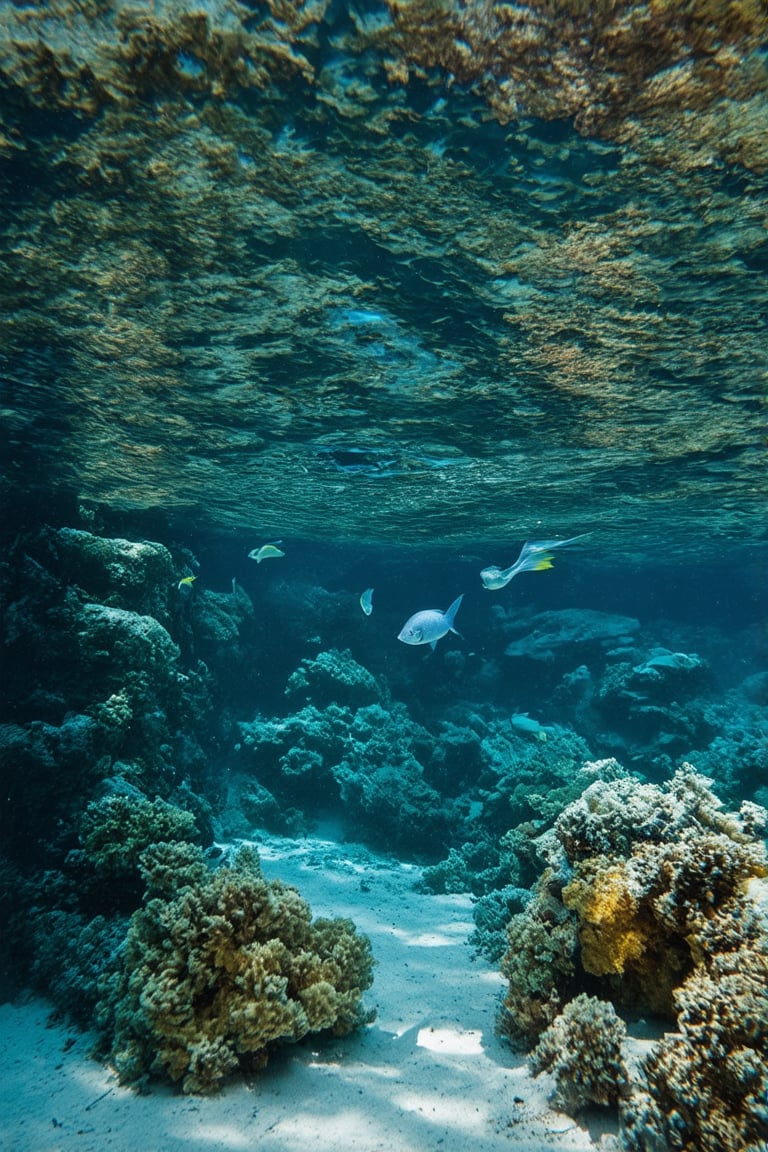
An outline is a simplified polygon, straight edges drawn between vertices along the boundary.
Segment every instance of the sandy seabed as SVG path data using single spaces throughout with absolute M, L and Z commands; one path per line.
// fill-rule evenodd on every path
M 340 1039 L 313 1036 L 277 1051 L 266 1070 L 247 1082 L 235 1077 L 214 1097 L 185 1097 L 163 1086 L 144 1096 L 119 1085 L 113 1071 L 90 1058 L 94 1037 L 50 1020 L 51 1006 L 39 998 L 0 1006 L 0 1152 L 235 1152 L 245 1148 L 271 1152 L 536 1152 L 546 1149 L 615 1151 L 615 1119 L 594 1113 L 577 1121 L 548 1107 L 550 1077 L 530 1078 L 523 1058 L 494 1034 L 494 1022 L 504 982 L 497 970 L 476 955 L 466 940 L 473 928 L 470 897 L 459 895 L 435 896 L 415 891 L 420 869 L 361 847 L 316 837 L 298 841 L 266 836 L 257 843 L 265 875 L 296 885 L 317 916 L 347 916 L 370 937 L 378 965 L 365 1004 L 378 1010 L 375 1022 L 360 1033 Z

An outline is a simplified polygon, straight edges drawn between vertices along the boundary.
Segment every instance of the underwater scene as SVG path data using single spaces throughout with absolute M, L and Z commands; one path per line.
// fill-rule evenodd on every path
M 528 0 L 0 0 L 0 1151 L 5 1152 L 545 1152 L 768 1152 L 768 439 L 768 5 L 761 0 Z

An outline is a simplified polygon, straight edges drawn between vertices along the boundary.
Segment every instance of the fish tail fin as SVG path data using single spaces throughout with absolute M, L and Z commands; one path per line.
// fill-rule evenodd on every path
M 444 614 L 445 623 L 448 625 L 448 630 L 458 635 L 460 635 L 454 627 L 454 620 L 463 599 L 464 594 L 460 594 L 451 604 Z
M 553 567 L 553 556 L 551 553 L 533 552 L 524 557 L 515 566 L 516 570 L 515 575 L 527 571 L 541 571 L 549 569 Z

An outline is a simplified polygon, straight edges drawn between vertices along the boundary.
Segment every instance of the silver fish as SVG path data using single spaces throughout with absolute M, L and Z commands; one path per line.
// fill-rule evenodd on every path
M 434 651 L 438 640 L 450 632 L 461 636 L 453 626 L 454 620 L 463 598 L 462 593 L 453 602 L 445 612 L 435 609 L 422 610 L 416 613 L 407 620 L 397 637 L 401 642 L 412 645 L 430 644 Z
M 591 534 L 585 533 L 569 539 L 556 540 L 529 541 L 524 544 L 518 557 L 514 564 L 504 570 L 494 565 L 481 570 L 480 577 L 484 587 L 489 590 L 497 590 L 503 588 L 517 575 L 526 571 L 540 571 L 552 568 L 552 550 L 574 543 Z
M 555 727 L 542 725 L 539 721 L 530 717 L 526 712 L 513 714 L 510 720 L 513 727 L 520 731 L 531 735 L 542 741 L 546 741 L 548 734 L 555 731 Z
M 368 588 L 361 594 L 359 602 L 362 610 L 366 616 L 371 615 L 373 608 L 372 599 L 374 588 Z
M 257 565 L 266 559 L 283 557 L 285 554 L 278 546 L 282 543 L 281 539 L 277 541 L 266 543 L 252 550 L 248 553 L 248 557 L 256 561 Z

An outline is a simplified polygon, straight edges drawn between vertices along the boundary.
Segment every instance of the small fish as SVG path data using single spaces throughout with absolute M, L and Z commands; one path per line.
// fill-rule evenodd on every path
M 461 636 L 453 626 L 454 620 L 463 598 L 461 593 L 445 612 L 435 609 L 422 610 L 414 614 L 406 621 L 397 638 L 404 643 L 412 645 L 430 644 L 434 652 L 438 640 L 450 632 Z
M 554 727 L 541 725 L 536 719 L 529 717 L 528 712 L 514 714 L 511 718 L 511 725 L 518 730 L 529 734 L 542 741 L 546 741 L 548 733 L 554 732 Z
M 180 592 L 184 590 L 190 590 L 192 585 L 197 578 L 195 575 L 188 575 L 181 579 L 178 584 L 178 589 Z
M 586 533 L 564 540 L 547 540 L 526 542 L 514 564 L 503 570 L 496 566 L 489 566 L 481 571 L 480 577 L 484 587 L 489 590 L 497 590 L 503 588 L 517 575 L 526 571 L 539 571 L 553 568 L 553 550 L 573 543 L 591 534 Z
M 282 539 L 272 542 L 263 544 L 258 548 L 251 550 L 248 554 L 249 558 L 255 560 L 257 564 L 266 559 L 283 557 L 286 554 L 277 546 L 282 543 Z
M 374 588 L 368 588 L 361 594 L 359 602 L 363 612 L 367 616 L 371 615 L 373 608 L 372 599 Z

